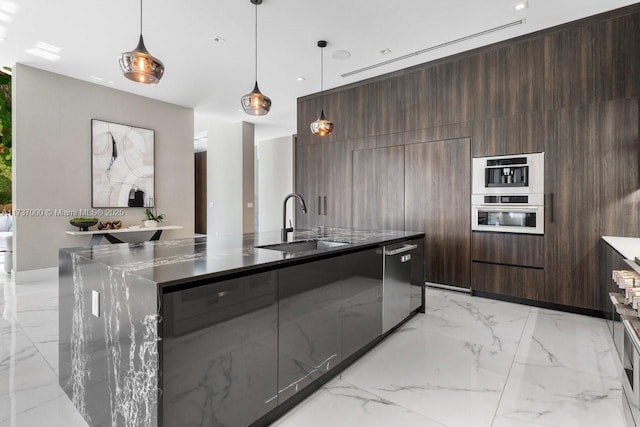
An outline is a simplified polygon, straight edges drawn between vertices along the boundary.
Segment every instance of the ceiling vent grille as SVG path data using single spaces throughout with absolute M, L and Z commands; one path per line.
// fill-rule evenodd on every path
M 527 21 L 523 18 L 506 24 L 469 35 L 420 50 L 398 57 L 381 62 L 362 68 L 342 74 L 341 77 L 346 77 L 376 68 L 403 60 L 411 57 L 416 56 L 438 49 L 466 41 L 478 37 L 515 26 L 523 24 Z

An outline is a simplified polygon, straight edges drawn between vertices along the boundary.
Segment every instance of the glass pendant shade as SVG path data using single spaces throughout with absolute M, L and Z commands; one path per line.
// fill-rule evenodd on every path
M 157 84 L 163 76 L 164 70 L 164 65 L 160 60 L 152 56 L 145 48 L 142 34 L 141 33 L 138 45 L 133 51 L 122 53 L 119 58 L 119 63 L 125 77 L 136 82 L 146 84 Z
M 241 98 L 241 104 L 243 109 L 247 114 L 257 116 L 261 116 L 265 115 L 270 111 L 271 105 L 271 101 L 269 97 L 261 93 L 258 87 L 258 83 L 256 82 L 252 92 L 246 95 Z
M 257 81 L 258 71 L 258 26 L 257 7 L 261 4 L 263 0 L 250 0 L 251 4 L 255 5 L 255 52 L 254 50 L 255 58 L 255 75 L 256 81 L 253 89 L 251 93 L 244 95 L 241 99 L 241 104 L 245 113 L 255 116 L 263 116 L 269 113 L 272 103 L 270 98 L 260 92 Z
M 332 132 L 334 127 L 334 123 L 325 118 L 323 109 L 319 118 L 315 121 L 310 124 L 310 128 L 312 133 L 317 136 L 327 136 Z
M 320 137 L 330 135 L 334 128 L 334 123 L 327 119 L 326 119 L 323 108 L 324 102 L 324 56 L 324 49 L 327 45 L 327 41 L 321 40 L 317 44 L 318 47 L 321 48 L 321 103 L 322 105 L 320 117 L 315 121 L 310 124 L 310 129 L 313 134 Z

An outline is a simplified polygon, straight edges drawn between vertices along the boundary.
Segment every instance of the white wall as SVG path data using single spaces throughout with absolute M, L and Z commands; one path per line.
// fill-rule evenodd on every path
M 13 68 L 13 209 L 58 209 L 75 210 L 91 208 L 91 119 L 100 119 L 155 130 L 155 189 L 158 212 L 166 214 L 165 225 L 183 225 L 183 230 L 165 231 L 162 239 L 192 236 L 194 231 L 194 199 L 193 110 L 120 91 L 18 64 Z M 14 268 L 17 272 L 58 266 L 58 248 L 85 246 L 89 238 L 66 235 L 64 230 L 78 230 L 68 223 L 70 216 L 16 216 L 14 223 Z M 125 214 L 122 218 L 124 225 L 139 224 L 144 217 L 144 208 L 124 208 Z
M 294 163 L 293 150 L 293 136 L 285 137 L 262 141 L 257 144 L 258 182 L 259 205 L 258 210 L 258 228 L 261 232 L 281 229 L 282 223 L 282 203 L 285 196 L 293 191 L 293 167 Z M 297 200 L 289 200 L 287 207 L 287 221 L 292 218 L 293 207 Z
M 254 231 L 254 163 L 253 159 L 254 141 L 254 129 L 253 124 L 244 122 L 234 123 L 227 123 L 211 119 L 208 124 L 207 165 L 207 202 L 208 206 L 207 221 L 207 235 L 219 235 L 240 234 Z

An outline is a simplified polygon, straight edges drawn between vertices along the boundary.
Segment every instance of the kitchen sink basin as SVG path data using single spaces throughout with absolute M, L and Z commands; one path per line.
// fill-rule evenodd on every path
M 322 240 L 307 240 L 305 241 L 296 241 L 260 246 L 255 246 L 257 248 L 273 250 L 290 253 L 304 252 L 308 251 L 328 249 L 343 246 L 348 244 L 348 242 L 342 242 Z

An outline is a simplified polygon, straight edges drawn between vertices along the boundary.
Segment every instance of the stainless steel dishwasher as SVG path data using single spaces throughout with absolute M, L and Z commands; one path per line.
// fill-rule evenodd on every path
M 405 242 L 404 243 L 386 246 L 384 247 L 383 304 L 383 318 L 382 322 L 383 330 L 383 334 L 394 327 L 409 315 L 410 311 L 411 287 L 410 281 L 411 275 L 411 264 L 412 252 L 418 249 L 418 245 Z

